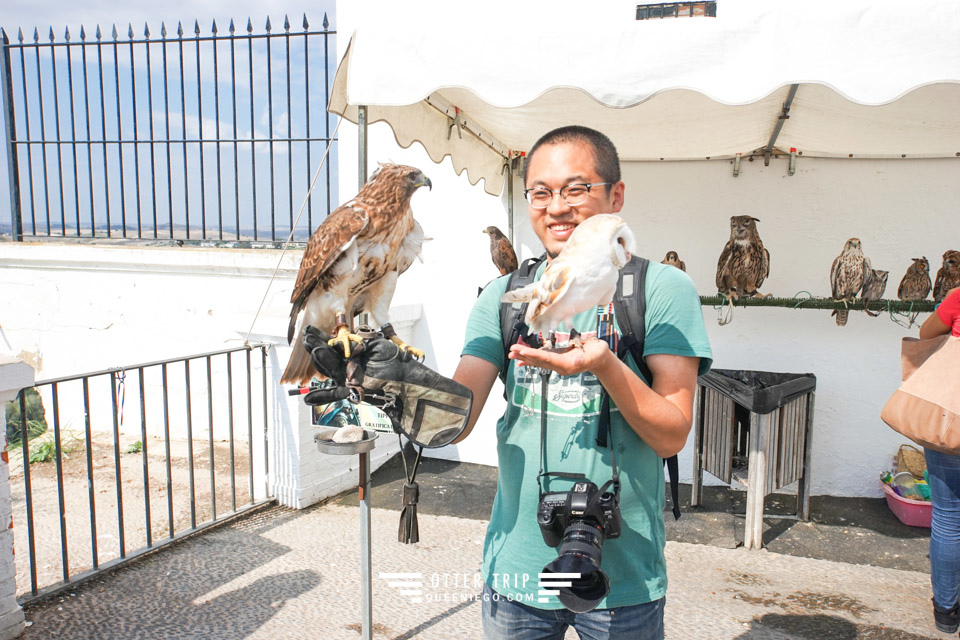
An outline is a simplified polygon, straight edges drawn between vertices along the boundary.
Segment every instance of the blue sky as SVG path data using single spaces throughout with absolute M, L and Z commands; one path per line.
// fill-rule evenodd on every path
M 107 42 L 114 24 L 120 33 L 119 42 L 125 42 L 128 25 L 132 25 L 136 38 L 142 38 L 145 23 L 149 25 L 152 39 L 159 37 L 161 23 L 165 23 L 170 34 L 174 38 L 178 21 L 183 24 L 186 39 L 193 36 L 194 22 L 199 22 L 202 36 L 208 36 L 214 19 L 221 34 L 225 33 L 232 18 L 239 32 L 245 33 L 246 19 L 251 18 L 255 35 L 263 32 L 267 16 L 271 19 L 274 33 L 281 33 L 285 14 L 290 17 L 292 34 L 302 30 L 303 14 L 310 20 L 310 30 L 320 30 L 325 10 L 330 14 L 331 29 L 336 29 L 334 0 L 307 2 L 300 0 L 287 2 L 236 0 L 229 2 L 221 0 L 188 3 L 181 0 L 162 3 L 137 1 L 120 4 L 113 2 L 84 2 L 8 0 L 0 14 L 0 24 L 15 43 L 18 29 L 22 28 L 26 41 L 32 41 L 34 28 L 38 29 L 41 43 L 47 43 L 51 26 L 57 42 L 62 42 L 65 27 L 69 27 L 73 42 L 78 42 L 81 24 L 86 28 L 88 43 L 99 24 Z M 0 223 L 8 224 L 10 220 L 9 184 L 6 159 L 5 132 L 0 131 L 0 185 Z M 282 124 L 286 115 L 281 113 L 281 119 L 274 124 L 276 135 L 285 135 Z M 314 154 L 311 163 L 316 164 L 322 151 Z M 207 139 L 207 125 L 206 121 L 203 126 Z M 296 174 L 306 173 L 306 166 Z M 69 138 L 68 134 L 62 133 L 62 138 Z M 291 205 L 299 208 L 299 201 Z M 330 54 L 335 57 L 336 53 L 333 49 Z M 277 105 L 274 110 L 276 120 Z

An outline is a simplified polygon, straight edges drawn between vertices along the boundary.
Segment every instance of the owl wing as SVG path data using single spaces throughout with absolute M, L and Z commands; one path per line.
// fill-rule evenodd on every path
M 733 251 L 733 242 L 729 241 L 725 246 L 718 261 L 716 277 L 716 285 L 719 290 L 723 291 L 723 273 L 727 270 Z
M 769 275 L 770 261 L 770 256 L 769 252 L 758 239 L 757 241 L 761 250 L 762 262 L 760 275 L 755 282 L 755 288 L 758 289 Z
M 898 298 L 903 299 L 907 297 L 908 289 L 910 283 L 911 275 L 910 268 L 907 272 L 903 277 L 900 282 L 898 288 Z
M 933 289 L 935 298 L 941 293 L 942 287 L 946 278 L 945 268 L 941 267 L 938 271 L 935 281 Z
M 368 225 L 370 220 L 365 209 L 351 201 L 339 207 L 328 215 L 310 238 L 304 252 L 297 278 L 291 297 L 292 306 L 290 323 L 288 329 L 288 342 L 292 341 L 297 316 L 323 275 L 351 246 Z
M 571 266 L 565 263 L 554 262 L 543 274 L 534 291 L 534 296 L 530 303 L 527 314 L 527 324 L 533 326 L 536 321 L 542 317 L 568 293 L 573 277 Z

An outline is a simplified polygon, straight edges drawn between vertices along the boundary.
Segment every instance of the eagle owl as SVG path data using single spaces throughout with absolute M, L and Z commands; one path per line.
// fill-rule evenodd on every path
M 913 258 L 912 263 L 900 283 L 898 289 L 898 299 L 905 301 L 912 301 L 925 300 L 931 289 L 931 280 L 929 274 L 929 261 L 924 257 L 920 258 Z
M 610 303 L 616 291 L 620 269 L 629 262 L 636 243 L 632 232 L 621 217 L 613 214 L 594 214 L 579 224 L 564 245 L 559 255 L 550 261 L 539 280 L 524 287 L 507 292 L 501 297 L 501 302 L 529 302 L 524 320 L 532 332 L 546 335 L 562 326 L 572 329 L 574 315 L 598 306 Z
M 842 301 L 846 304 L 854 302 L 863 285 L 864 280 L 865 258 L 862 252 L 860 239 L 856 238 L 850 238 L 846 242 L 841 254 L 835 258 L 832 264 L 830 278 L 833 300 Z M 848 309 L 834 309 L 832 315 L 836 315 L 836 325 L 845 326 L 848 316 Z
M 355 197 L 330 213 L 318 227 L 307 243 L 291 298 L 292 307 L 288 329 L 288 343 L 293 341 L 298 314 L 303 311 L 297 341 L 280 383 L 306 384 L 315 374 L 309 355 L 301 344 L 304 326 L 310 325 L 336 336 L 335 340 L 343 344 L 345 355 L 350 356 L 350 340 L 360 341 L 350 333 L 352 320 L 361 311 L 369 311 L 373 323 L 385 323 L 399 274 L 405 271 L 419 255 L 424 238 L 423 230 L 413 217 L 409 201 L 420 186 L 431 187 L 431 182 L 419 169 L 405 165 L 384 164 L 377 169 Z M 386 324 L 382 330 L 393 342 L 402 343 Z M 410 350 L 418 356 L 419 350 Z
M 679 257 L 677 252 L 673 251 L 668 251 L 661 263 L 662 264 L 670 265 L 678 268 L 682 271 L 686 272 L 685 264 Z
M 948 250 L 943 255 L 943 264 L 937 273 L 933 290 L 933 297 L 936 302 L 942 302 L 950 290 L 956 287 L 960 286 L 960 251 L 954 250 Z
M 869 306 L 874 301 L 881 300 L 884 294 L 888 278 L 888 271 L 873 269 L 869 259 L 865 257 L 864 264 L 864 278 L 861 296 L 866 313 L 872 317 L 880 316 L 879 312 L 875 313 L 870 310 Z
M 502 276 L 514 272 L 518 267 L 518 261 L 516 253 L 508 238 L 504 235 L 498 227 L 494 226 L 489 226 L 482 231 L 490 237 L 490 251 L 492 260 Z
M 756 224 L 759 220 L 750 216 L 732 216 L 730 220 L 730 237 L 723 250 L 718 261 L 716 277 L 716 284 L 719 291 L 728 297 L 729 305 L 729 314 L 723 324 L 731 322 L 733 314 L 733 303 L 741 296 L 750 296 L 765 297 L 757 291 L 769 274 L 770 258 L 769 251 L 765 249 L 757 231 Z

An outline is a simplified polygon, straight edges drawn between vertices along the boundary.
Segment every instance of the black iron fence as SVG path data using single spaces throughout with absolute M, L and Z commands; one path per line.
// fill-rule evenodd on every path
M 13 513 L 20 603 L 41 597 L 270 501 L 268 427 L 267 344 L 249 346 L 48 380 L 21 391 L 7 425 Z
M 336 63 L 334 35 L 324 14 L 322 31 L 312 30 L 305 15 L 299 30 L 285 18 L 282 33 L 275 33 L 268 17 L 263 33 L 255 33 L 251 20 L 239 33 L 232 20 L 224 35 L 214 21 L 207 36 L 196 22 L 190 35 L 179 24 L 173 34 L 162 23 L 158 39 L 146 24 L 140 38 L 129 25 L 124 38 L 115 27 L 107 35 L 97 26 L 92 38 L 82 27 L 77 40 L 67 29 L 59 42 L 52 28 L 44 43 L 37 29 L 29 39 L 20 30 L 14 43 L 3 30 L 0 68 L 10 181 L 11 221 L 0 226 L 16 240 L 50 237 L 164 239 L 177 241 L 286 241 L 332 135 L 326 107 Z M 336 144 L 293 235 L 302 243 L 336 201 Z

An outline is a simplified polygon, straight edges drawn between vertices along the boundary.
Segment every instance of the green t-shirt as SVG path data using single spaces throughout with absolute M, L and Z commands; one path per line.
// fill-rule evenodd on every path
M 555 596 L 538 596 L 538 574 L 557 557 L 557 548 L 546 546 L 537 522 L 538 491 L 537 476 L 540 464 L 541 381 L 537 370 L 509 362 L 506 386 L 507 410 L 497 425 L 499 475 L 497 491 L 485 540 L 482 572 L 485 582 L 502 595 L 543 610 L 564 608 Z M 610 440 L 616 448 L 616 460 L 621 482 L 622 535 L 604 542 L 601 567 L 610 579 L 610 592 L 597 608 L 612 608 L 651 602 L 665 596 L 667 585 L 664 555 L 664 478 L 662 461 L 626 423 L 615 406 L 610 413 Z M 545 470 L 582 473 L 599 487 L 611 479 L 610 448 L 596 445 L 601 386 L 595 375 L 588 373 L 566 377 L 553 373 L 549 381 Z M 709 371 L 711 355 L 697 292 L 690 278 L 678 268 L 651 262 L 647 269 L 644 355 L 665 354 L 700 357 L 699 374 Z M 505 361 L 499 317 L 500 299 L 506 288 L 508 276 L 502 276 L 483 289 L 471 313 L 462 354 L 483 358 L 502 369 Z M 576 315 L 574 325 L 586 338 L 597 331 L 597 309 Z M 550 478 L 544 486 L 544 491 L 569 491 L 574 480 Z M 632 358 L 627 355 L 627 364 L 640 375 Z

